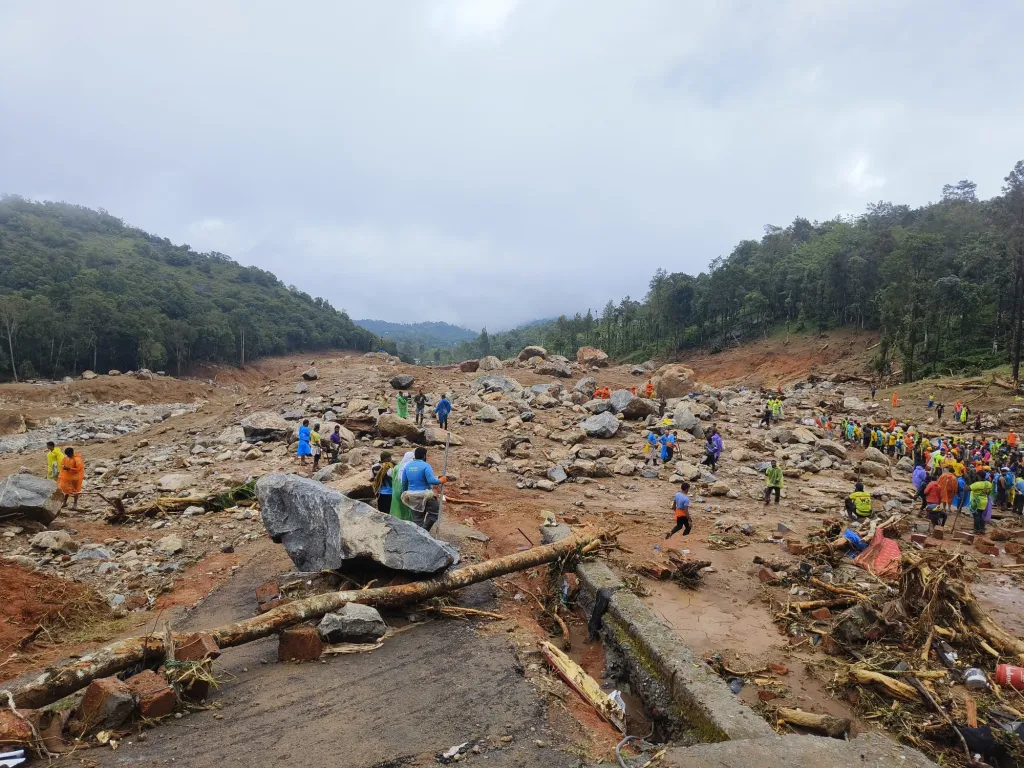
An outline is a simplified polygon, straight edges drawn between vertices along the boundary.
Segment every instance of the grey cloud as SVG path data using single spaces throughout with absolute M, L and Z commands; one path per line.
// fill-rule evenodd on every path
M 643 295 L 655 267 L 698 272 L 742 238 L 757 237 L 764 224 L 858 212 L 879 198 L 919 204 L 937 197 L 942 184 L 968 176 L 989 196 L 1018 157 L 1024 116 L 1013 58 L 1024 11 L 1014 4 L 974 6 L 950 0 L 846 3 L 833 0 L 704 3 L 669 0 L 424 0 L 418 3 L 304 2 L 283 6 L 263 0 L 187 0 L 172 4 L 14 0 L 0 7 L 0 190 L 101 206 L 150 231 L 272 270 L 284 280 L 357 315 L 399 320 L 435 319 L 493 328 Z

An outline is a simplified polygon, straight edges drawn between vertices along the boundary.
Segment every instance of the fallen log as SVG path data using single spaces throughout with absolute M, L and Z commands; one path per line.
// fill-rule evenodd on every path
M 850 720 L 845 718 L 837 718 L 829 715 L 817 714 L 797 709 L 783 708 L 776 709 L 776 714 L 780 720 L 788 724 L 793 725 L 822 733 L 832 738 L 841 739 L 849 732 L 852 724 Z
M 895 698 L 907 701 L 917 701 L 921 698 L 919 692 L 911 685 L 871 670 L 853 667 L 849 671 L 850 678 L 856 682 L 862 684 L 872 683 L 883 689 Z
M 821 580 L 816 577 L 811 577 L 809 582 L 817 587 L 831 593 L 855 598 L 862 600 L 867 599 L 866 595 L 853 590 L 835 586 Z
M 859 601 L 856 598 L 849 597 L 843 598 L 792 602 L 788 604 L 790 608 L 795 608 L 797 611 L 810 610 L 823 607 L 827 608 L 842 607 L 848 607 Z
M 287 603 L 255 617 L 207 631 L 221 649 L 241 645 L 276 633 L 290 626 L 318 618 L 351 602 L 376 606 L 388 606 L 420 601 L 499 576 L 552 562 L 580 548 L 581 552 L 591 551 L 600 544 L 601 534 L 582 540 L 572 538 L 454 570 L 434 579 L 387 587 L 326 593 Z M 155 666 L 165 658 L 165 639 L 153 634 L 121 640 L 75 658 L 63 660 L 42 671 L 31 672 L 0 685 L 0 690 L 9 690 L 18 708 L 40 708 L 87 686 L 92 680 L 109 676 L 138 665 Z M 184 636 L 174 635 L 177 643 Z
M 984 639 L 996 649 L 1016 658 L 1018 662 L 1024 661 L 1024 642 L 1006 631 L 982 609 L 965 583 L 956 580 L 946 582 L 943 586 L 947 596 L 959 602 Z

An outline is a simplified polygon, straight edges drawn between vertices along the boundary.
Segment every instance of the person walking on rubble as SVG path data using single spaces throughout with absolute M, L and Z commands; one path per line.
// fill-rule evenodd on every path
M 779 505 L 781 491 L 784 485 L 783 470 L 778 465 L 777 461 L 773 459 L 770 466 L 765 470 L 766 480 L 766 485 L 764 491 L 764 506 L 769 505 L 770 498 L 773 492 L 775 497 L 774 504 Z
M 412 510 L 412 521 L 428 532 L 437 520 L 439 511 L 439 504 L 433 488 L 438 488 L 447 482 L 447 477 L 437 477 L 429 463 L 426 461 L 427 451 L 426 447 L 420 446 L 414 450 L 414 460 L 406 466 L 402 474 L 403 485 L 406 489 L 402 494 L 402 501 Z
M 680 486 L 680 491 L 675 494 L 673 498 L 673 507 L 675 518 L 675 526 L 665 536 L 666 540 L 680 530 L 683 530 L 683 536 L 687 536 L 691 531 L 691 524 L 689 511 L 690 507 L 690 499 L 688 493 L 690 487 L 689 483 L 684 481 Z
M 85 471 L 85 466 L 81 455 L 76 453 L 73 448 L 67 447 L 64 452 L 57 481 L 60 489 L 65 495 L 61 506 L 63 510 L 69 498 L 73 499 L 71 510 L 77 510 L 79 495 L 81 494 Z

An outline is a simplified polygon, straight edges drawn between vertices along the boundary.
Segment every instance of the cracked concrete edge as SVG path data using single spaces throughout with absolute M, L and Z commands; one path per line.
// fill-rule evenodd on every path
M 676 711 L 699 741 L 708 742 L 742 739 L 748 740 L 773 736 L 774 732 L 767 722 L 735 697 L 724 682 L 702 662 L 695 659 L 692 652 L 673 631 L 666 627 L 638 597 L 624 588 L 622 582 L 605 564 L 598 562 L 584 562 L 577 566 L 576 572 L 580 580 L 585 602 L 592 608 L 595 595 L 600 588 L 611 588 L 615 590 L 604 621 L 613 625 L 610 629 L 619 649 L 635 665 L 643 666 L 668 693 L 676 706 Z M 541 527 L 542 539 L 548 544 L 573 534 L 566 525 Z

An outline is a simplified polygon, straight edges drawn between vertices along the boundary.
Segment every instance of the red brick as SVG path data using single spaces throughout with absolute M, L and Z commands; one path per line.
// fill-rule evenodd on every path
M 30 725 L 5 708 L 0 711 L 0 752 L 23 748 L 33 747 L 33 735 Z M 28 717 L 28 711 L 18 711 L 22 715 Z
M 258 613 L 262 614 L 281 606 L 293 602 L 288 598 L 280 597 L 266 602 L 258 604 Z
M 830 610 L 826 607 L 820 607 L 810 611 L 809 615 L 816 620 L 826 620 L 830 619 L 832 615 Z
M 923 543 L 924 548 L 936 548 L 940 546 L 938 541 L 930 538 Z
M 761 702 L 767 702 L 778 698 L 778 694 L 775 693 L 769 690 L 762 689 L 758 691 L 758 697 Z
M 944 527 L 938 526 L 933 529 L 932 536 L 933 538 L 941 540 L 944 539 Z
M 769 568 L 763 565 L 756 574 L 762 583 L 771 583 L 778 580 L 778 576 Z
M 1015 541 L 1009 541 L 1004 544 L 1004 551 L 1009 555 L 1018 555 L 1024 552 L 1024 545 Z
M 990 556 L 997 556 L 1001 553 L 999 547 L 994 545 L 988 545 L 981 543 L 976 543 L 975 548 L 981 553 Z
M 115 677 L 109 677 L 94 680 L 90 683 L 75 716 L 87 730 L 97 726 L 112 729 L 119 727 L 135 710 L 134 696 L 126 684 Z
M 206 658 L 214 659 L 220 657 L 220 650 L 212 636 L 207 633 L 198 632 L 182 636 L 175 649 L 175 660 L 193 662 L 201 661 Z
M 280 586 L 276 583 L 266 583 L 256 588 L 256 598 L 258 603 L 262 604 L 281 597 L 281 591 Z
M 156 719 L 171 713 L 176 706 L 177 698 L 174 690 L 163 676 L 151 670 L 144 670 L 126 681 L 126 685 L 138 698 L 140 712 L 142 716 L 151 719 Z
M 288 661 L 292 660 L 309 661 L 319 659 L 323 651 L 323 643 L 316 628 L 308 625 L 301 625 L 283 630 L 279 637 L 279 646 L 278 653 L 279 661 Z
M 973 543 L 975 534 L 961 531 L 955 531 L 953 534 L 953 538 L 956 540 L 965 542 L 969 544 Z
M 995 543 L 990 537 L 986 536 L 976 536 L 973 543 L 976 545 L 980 544 L 988 546 L 993 546 Z
M 769 668 L 772 673 L 778 675 L 783 676 L 789 674 L 789 669 L 785 665 L 774 663 L 769 663 Z
M 927 535 L 922 533 L 912 533 L 911 536 L 911 541 L 923 545 L 927 539 Z
M 790 554 L 799 555 L 803 554 L 806 548 L 805 544 L 791 539 L 787 539 L 786 544 L 787 550 Z
M 983 558 L 978 564 L 980 568 L 991 568 L 995 566 L 992 560 L 988 558 Z

